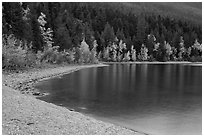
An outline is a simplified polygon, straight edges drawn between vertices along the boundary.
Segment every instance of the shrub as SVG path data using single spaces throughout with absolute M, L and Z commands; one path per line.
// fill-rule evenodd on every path
M 56 62 L 54 63 L 58 64 L 61 64 L 65 62 L 66 62 L 66 60 L 65 56 L 61 53 L 60 53 L 56 55 Z
M 58 51 L 59 47 L 60 46 L 53 46 L 53 48 L 50 44 L 48 47 L 47 46 L 43 52 L 39 52 L 38 57 L 40 60 L 40 62 L 50 63 L 53 64 L 57 63 L 57 57 L 59 53 Z
M 35 67 L 37 63 L 37 56 L 33 51 L 29 50 L 28 50 L 26 54 L 26 59 L 25 57 L 26 61 L 26 65 L 29 67 Z
M 2 53 L 2 68 L 7 69 L 15 70 L 20 69 L 26 69 L 24 68 L 29 67 L 35 65 L 36 62 L 34 61 L 36 60 L 35 56 L 31 51 L 27 51 L 27 48 L 23 49 L 23 42 L 17 39 L 16 39 L 14 35 L 8 35 L 10 36 L 4 35 L 3 34 Z M 26 47 L 29 45 L 25 44 L 24 47 Z
M 66 51 L 66 56 L 65 54 L 66 58 L 66 62 L 69 63 L 74 63 L 75 59 L 75 55 L 74 57 L 75 51 L 73 50 L 75 49 Z

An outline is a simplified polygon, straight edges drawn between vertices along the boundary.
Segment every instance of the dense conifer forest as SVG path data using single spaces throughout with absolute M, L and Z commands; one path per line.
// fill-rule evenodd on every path
M 160 11 L 156 12 L 149 11 L 144 9 L 139 4 L 140 12 L 135 8 L 127 5 L 133 5 L 136 3 L 70 3 L 48 2 L 29 3 L 25 2 L 21 3 L 9 3 L 5 2 L 2 4 L 3 46 L 3 68 L 12 68 L 15 66 L 31 66 L 36 64 L 36 60 L 40 62 L 60 63 L 64 62 L 71 63 L 95 63 L 99 61 L 171 61 L 201 61 L 202 47 L 202 25 L 196 14 L 192 17 L 190 13 L 188 17 L 182 15 L 187 15 L 183 13 L 179 16 L 172 13 L 165 14 Z M 14 55 L 9 54 L 14 53 L 23 60 L 17 64 Z M 159 6 L 152 2 L 152 7 Z M 161 9 L 161 6 L 156 9 Z

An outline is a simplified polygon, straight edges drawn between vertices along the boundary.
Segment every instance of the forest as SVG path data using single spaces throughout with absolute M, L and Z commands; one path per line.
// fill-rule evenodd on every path
M 66 63 L 70 64 L 75 63 L 95 63 L 107 61 L 110 62 L 147 61 L 189 61 L 193 62 L 202 61 L 202 24 L 189 20 L 169 15 L 162 15 L 149 12 L 144 12 L 136 13 L 130 10 L 126 10 L 127 7 L 107 6 L 109 5 L 114 5 L 110 3 L 105 4 L 99 3 L 78 3 L 70 2 L 68 3 L 54 2 L 2 2 L 2 46 L 2 65 L 3 69 L 14 69 L 34 67 L 43 63 L 58 64 Z

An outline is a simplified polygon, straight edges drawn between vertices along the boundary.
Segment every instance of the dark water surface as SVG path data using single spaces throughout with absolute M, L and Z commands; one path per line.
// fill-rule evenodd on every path
M 150 134 L 201 134 L 202 126 L 202 66 L 193 66 L 180 64 L 180 65 L 171 64 L 167 65 L 157 64 L 115 64 L 107 67 L 91 68 L 80 70 L 70 74 L 65 75 L 61 77 L 51 79 L 43 81 L 37 84 L 36 87 L 40 92 L 47 92 L 51 94 L 39 98 L 39 99 L 69 108 L 73 108 L 75 110 L 92 116 L 98 119 L 106 121 L 142 132 Z

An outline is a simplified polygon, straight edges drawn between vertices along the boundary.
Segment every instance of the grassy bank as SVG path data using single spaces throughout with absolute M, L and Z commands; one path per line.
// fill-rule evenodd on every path
M 41 80 L 48 78 L 65 74 L 85 68 L 94 67 L 101 67 L 107 65 L 101 64 L 96 65 L 80 65 L 65 66 L 49 68 L 39 69 L 35 69 L 28 71 L 11 73 L 7 72 L 3 72 L 3 76 L 2 78 L 3 82 L 2 93 L 2 134 L 19 134 L 23 135 L 34 134 L 80 134 L 140 134 L 133 131 L 122 127 L 100 121 L 94 119 L 84 115 L 77 112 L 71 111 L 63 107 L 57 106 L 37 99 L 29 95 L 36 92 L 33 88 L 33 84 Z M 24 95 L 20 93 L 28 93 Z

